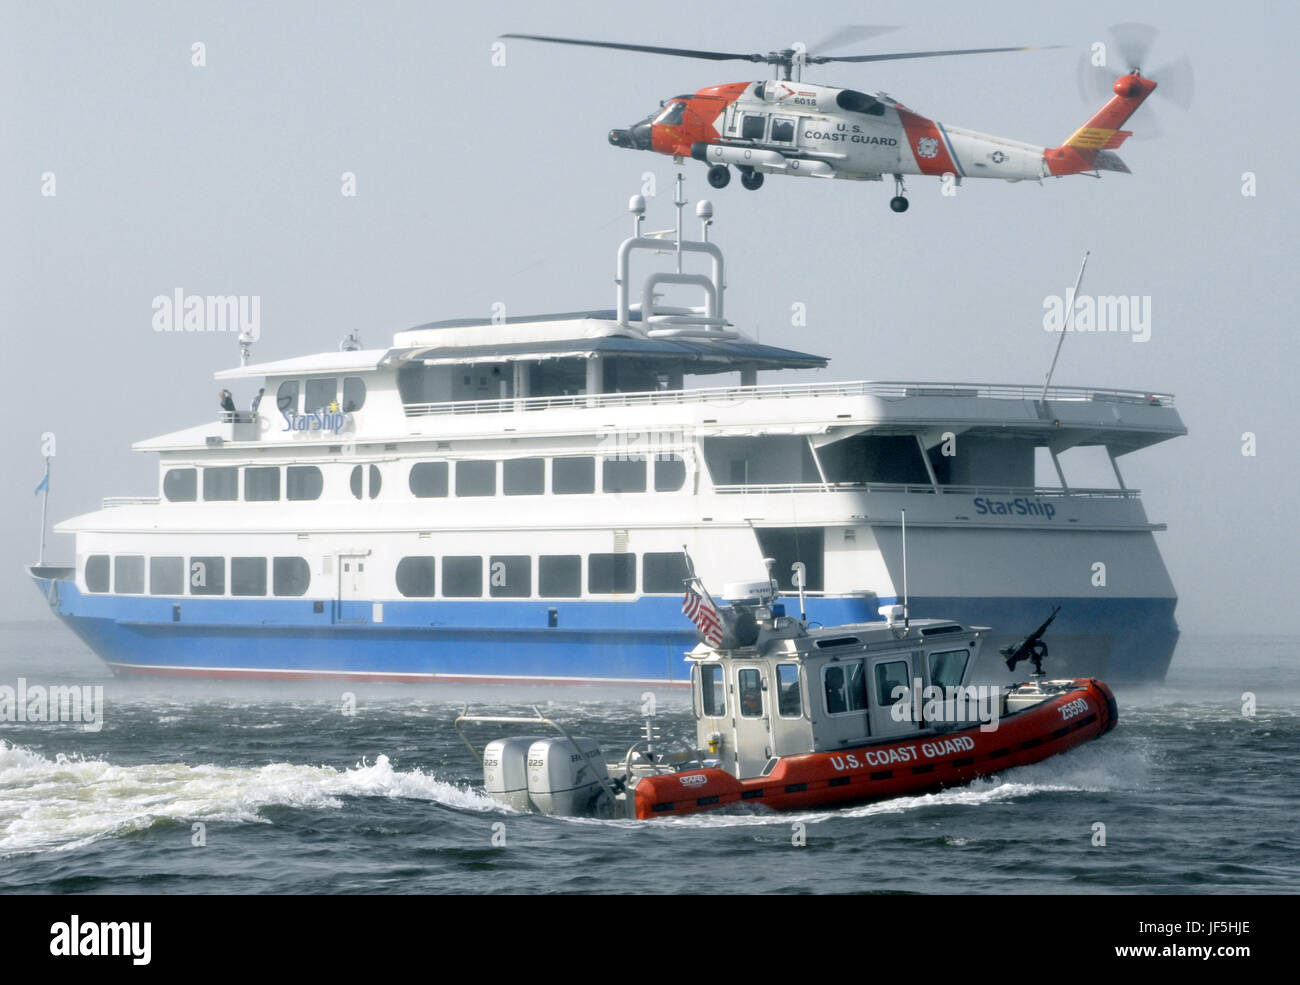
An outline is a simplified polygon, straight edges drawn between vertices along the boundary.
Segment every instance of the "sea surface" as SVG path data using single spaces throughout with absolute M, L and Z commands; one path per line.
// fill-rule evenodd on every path
M 523 715 L 534 705 L 619 757 L 636 736 L 642 691 L 406 685 L 280 684 L 114 678 L 70 632 L 52 621 L 0 624 L 0 686 L 103 685 L 105 706 L 100 731 L 75 725 L 0 721 L 0 891 L 11 893 L 928 893 L 1297 893 L 1300 884 L 1300 637 L 1183 637 L 1165 685 L 1117 688 L 1120 726 L 1104 738 L 1058 757 L 959 789 L 842 809 L 783 815 L 759 808 L 644 822 L 559 819 L 516 813 L 485 796 L 478 764 L 451 724 L 465 705 L 485 714 Z M 687 696 L 665 690 L 657 695 L 662 724 L 692 735 Z M 473 733 L 478 745 L 507 731 L 496 725 Z

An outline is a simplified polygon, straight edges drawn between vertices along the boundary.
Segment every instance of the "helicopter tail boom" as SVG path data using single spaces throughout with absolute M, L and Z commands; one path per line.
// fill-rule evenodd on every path
M 1105 170 L 1128 171 L 1114 152 L 1132 132 L 1120 128 L 1156 88 L 1157 83 L 1134 72 L 1116 79 L 1113 88 L 1113 96 L 1085 124 L 1074 131 L 1059 147 L 1048 149 L 1044 156 L 1049 173 L 1053 175 L 1073 174 L 1088 171 Z

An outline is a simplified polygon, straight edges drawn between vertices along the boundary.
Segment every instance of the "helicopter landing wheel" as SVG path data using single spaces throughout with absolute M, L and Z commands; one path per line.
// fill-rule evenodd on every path
M 890 208 L 897 213 L 902 213 L 908 210 L 909 204 L 908 199 L 901 195 L 893 197 L 890 201 Z
M 763 185 L 764 179 L 764 174 L 751 168 L 741 174 L 741 183 L 743 187 L 751 191 L 757 190 Z
M 729 183 L 731 178 L 730 170 L 726 165 L 719 164 L 710 167 L 707 174 L 708 181 L 711 186 L 717 189 L 725 188 Z

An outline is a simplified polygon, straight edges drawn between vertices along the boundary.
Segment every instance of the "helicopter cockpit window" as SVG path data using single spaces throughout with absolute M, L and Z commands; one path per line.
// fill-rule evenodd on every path
M 836 97 L 836 102 L 839 107 L 848 111 L 880 116 L 884 114 L 884 106 L 880 101 L 871 96 L 857 91 L 845 89 L 840 91 Z
M 795 136 L 795 121 L 792 119 L 775 117 L 772 122 L 771 137 L 772 142 L 778 142 L 793 143 Z
M 654 121 L 656 124 L 673 125 L 680 125 L 683 120 L 686 103 L 679 101 L 674 101 L 667 106 Z

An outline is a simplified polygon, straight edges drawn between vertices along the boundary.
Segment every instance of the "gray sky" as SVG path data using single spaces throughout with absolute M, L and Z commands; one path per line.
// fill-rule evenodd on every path
M 1144 345 L 1125 335 L 1068 336 L 1054 382 L 1174 392 L 1191 435 L 1121 460 L 1129 485 L 1140 487 L 1177 589 L 1183 630 L 1298 630 L 1296 505 L 1300 474 L 1291 437 L 1298 348 L 1282 318 L 1295 293 L 1296 223 L 1293 40 L 1300 18 L 1292 4 L 1093 3 L 1062 11 L 1037 3 L 732 3 L 680 7 L 610 4 L 24 3 L 1 4 L 0 301 L 10 365 L 0 510 L 0 617 L 37 618 L 45 606 L 22 572 L 37 553 L 41 431 L 57 434 L 51 521 L 94 509 L 102 496 L 154 493 L 156 460 L 128 451 L 132 441 L 212 419 L 218 389 L 211 372 L 238 362 L 234 336 L 154 333 L 151 299 L 169 293 L 261 295 L 260 361 L 331 349 L 352 329 L 369 345 L 387 345 L 393 332 L 433 319 L 484 314 L 499 300 L 511 314 L 613 305 L 613 250 L 629 228 L 624 205 L 648 170 L 659 180 L 649 226 L 670 226 L 673 165 L 667 158 L 609 147 L 606 129 L 636 121 L 674 93 L 767 76 L 766 68 L 510 42 L 505 67 L 491 66 L 491 42 L 508 30 L 753 52 L 817 39 L 837 25 L 867 21 L 902 28 L 861 46 L 866 51 L 1057 43 L 1069 49 L 912 62 L 819 66 L 807 79 L 889 94 L 945 123 L 1051 145 L 1059 143 L 1097 107 L 1080 101 L 1075 76 L 1079 54 L 1111 24 L 1137 19 L 1160 27 L 1153 66 L 1187 53 L 1196 67 L 1196 99 L 1187 113 L 1155 97 L 1128 124 L 1140 135 L 1155 114 L 1164 135 L 1121 148 L 1133 174 L 1021 184 L 969 181 L 950 199 L 934 180 L 913 179 L 906 216 L 888 211 L 889 185 L 769 178 L 761 192 L 709 189 L 698 161 L 685 166 L 688 194 L 715 201 L 715 237 L 729 253 L 728 317 L 763 339 L 832 356 L 825 378 L 1041 383 L 1056 339 L 1042 330 L 1044 296 L 1065 293 L 1085 248 L 1093 251 L 1084 293 L 1151 296 L 1152 334 Z M 793 302 L 807 305 L 808 330 L 790 327 Z M 342 172 L 356 173 L 357 197 L 340 195 Z M 1256 172 L 1258 196 L 1241 195 L 1242 172 Z M 1242 457 L 1242 432 L 1257 434 L 1258 455 Z M 192 43 L 206 44 L 206 67 L 191 66 Z M 57 196 L 41 196 L 42 173 L 54 172 Z M 70 539 L 54 538 L 52 555 L 70 557 Z

